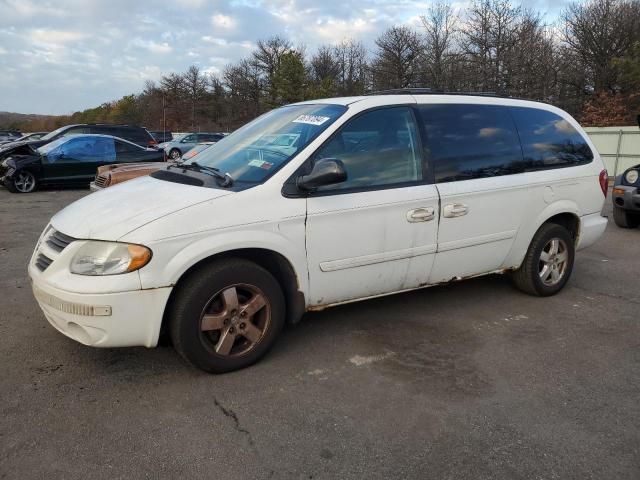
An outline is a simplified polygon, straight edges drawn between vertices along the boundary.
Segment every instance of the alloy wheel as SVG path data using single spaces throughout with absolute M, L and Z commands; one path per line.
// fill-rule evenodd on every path
M 268 297 L 256 286 L 245 284 L 238 284 L 227 287 L 216 293 L 208 302 L 202 313 L 200 321 L 200 328 L 202 336 L 209 348 L 217 355 L 235 357 L 244 355 L 255 348 L 260 342 L 269 328 L 271 321 L 271 307 Z
M 16 174 L 14 181 L 14 185 L 17 190 L 22 193 L 28 193 L 32 191 L 35 187 L 35 183 L 36 183 L 34 175 L 30 172 L 26 171 L 21 171 Z
M 538 272 L 541 280 L 544 285 L 551 286 L 558 284 L 563 278 L 568 266 L 568 251 L 566 243 L 561 238 L 552 238 L 547 242 L 540 255 Z

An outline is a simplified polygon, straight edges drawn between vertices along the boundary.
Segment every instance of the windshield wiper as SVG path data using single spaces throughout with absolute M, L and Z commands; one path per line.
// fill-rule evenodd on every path
M 221 186 L 225 187 L 229 187 L 233 185 L 234 180 L 228 173 L 222 174 L 219 169 L 198 164 L 197 162 L 193 162 L 189 164 L 170 165 L 168 168 L 172 167 L 185 170 L 194 170 L 194 171 L 207 173 L 217 178 L 222 181 Z

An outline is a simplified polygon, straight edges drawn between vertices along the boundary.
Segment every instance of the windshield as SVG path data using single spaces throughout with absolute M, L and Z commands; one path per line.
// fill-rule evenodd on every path
M 347 108 L 339 105 L 319 104 L 286 106 L 270 111 L 217 142 L 191 160 L 199 165 L 218 169 L 222 173 L 228 173 L 237 183 L 261 183 L 285 164 L 345 112 Z
M 42 146 L 36 149 L 39 154 L 44 155 L 45 155 L 52 150 L 56 148 L 63 143 L 69 140 L 69 137 L 62 137 Z
M 41 136 L 41 140 L 49 140 L 53 138 L 60 133 L 66 128 L 68 127 L 64 126 L 50 132 L 42 137 Z

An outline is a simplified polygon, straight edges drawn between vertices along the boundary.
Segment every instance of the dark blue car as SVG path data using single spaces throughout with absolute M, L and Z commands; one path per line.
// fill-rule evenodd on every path
M 40 185 L 57 185 L 88 186 L 95 176 L 97 167 L 110 164 L 121 163 L 164 161 L 164 154 L 161 150 L 143 147 L 123 139 L 106 135 L 87 134 L 63 137 L 32 150 L 31 154 L 15 154 L 4 159 L 0 165 L 0 180 L 11 191 L 17 193 L 28 193 L 33 191 Z

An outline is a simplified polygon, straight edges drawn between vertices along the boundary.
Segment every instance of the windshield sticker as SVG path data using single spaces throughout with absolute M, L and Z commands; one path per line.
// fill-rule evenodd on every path
M 250 166 L 261 168 L 267 170 L 269 170 L 273 165 L 273 163 L 268 162 L 261 160 L 253 159 L 255 160 L 251 160 L 248 164 Z
M 318 126 L 321 125 L 330 119 L 330 117 L 321 116 L 313 115 L 301 115 L 291 122 L 293 123 L 300 123 L 314 125 Z

